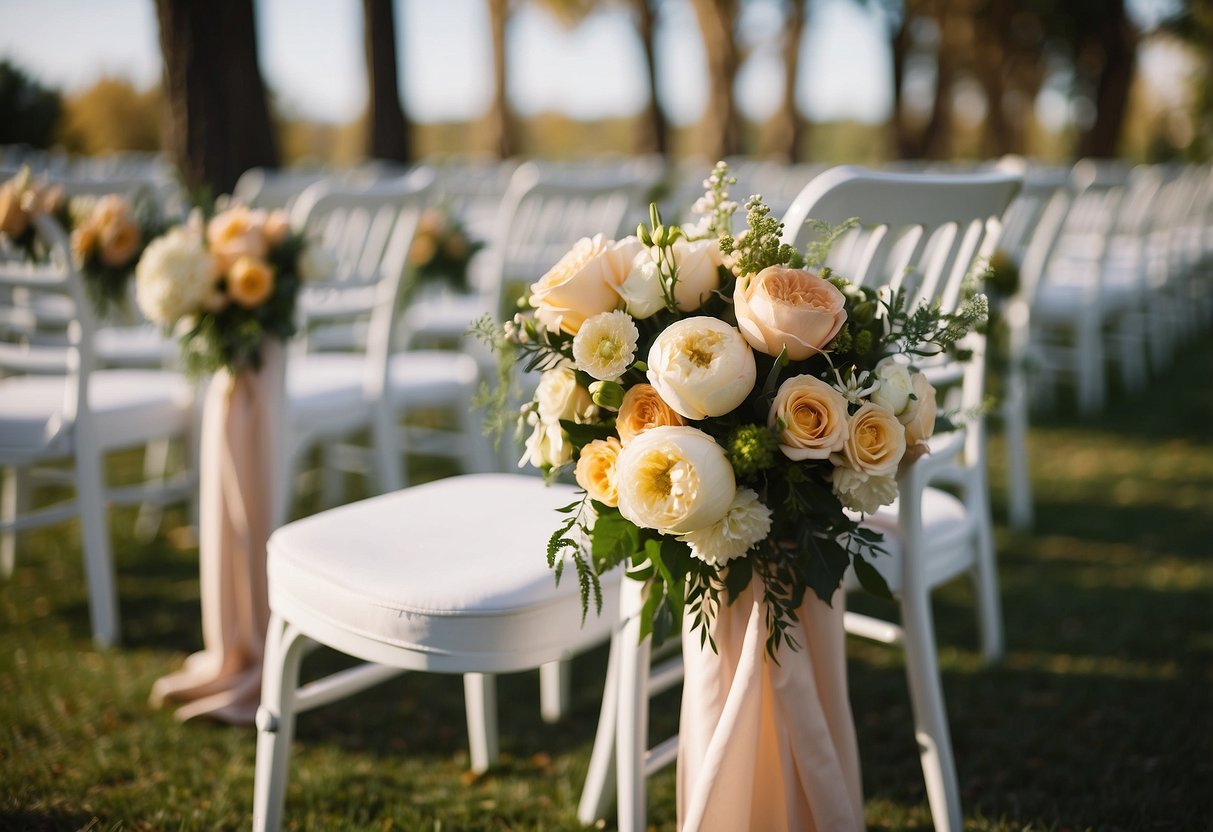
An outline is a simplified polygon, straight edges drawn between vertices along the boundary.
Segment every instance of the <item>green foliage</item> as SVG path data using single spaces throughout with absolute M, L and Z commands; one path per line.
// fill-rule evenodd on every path
M 737 259 L 736 266 L 737 273 L 742 276 L 755 274 L 770 266 L 777 265 L 800 268 L 806 265 L 803 256 L 793 247 L 782 242 L 783 224 L 770 214 L 770 208 L 755 195 L 747 201 L 747 229 L 738 239 L 727 234 L 721 238 L 721 251 L 727 255 L 735 255 Z
M 775 465 L 778 441 L 774 432 L 767 427 L 754 424 L 746 424 L 735 428 L 729 436 L 724 446 L 736 474 L 741 478 L 748 478 Z
M 61 94 L 57 91 L 44 86 L 34 80 L 25 72 L 8 60 L 0 60 L 0 144 L 23 144 L 38 148 L 50 148 L 63 108 Z

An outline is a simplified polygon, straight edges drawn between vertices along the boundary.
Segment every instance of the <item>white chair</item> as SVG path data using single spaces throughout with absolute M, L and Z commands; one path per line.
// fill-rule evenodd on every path
M 891 557 L 878 559 L 898 598 L 902 616 L 901 626 L 848 614 L 845 620 L 848 633 L 904 645 L 915 726 L 933 819 L 938 829 L 961 829 L 960 799 L 938 667 L 930 603 L 931 588 L 967 572 L 976 586 L 983 653 L 991 660 L 1002 654 L 1001 616 L 984 466 L 984 426 L 979 416 L 956 433 L 934 439 L 927 465 L 914 465 L 900 484 L 901 500 L 870 520 L 884 532 Z M 945 312 L 957 308 L 964 278 L 993 251 L 1001 228 L 1001 217 L 1021 185 L 1018 176 L 999 171 L 969 175 L 889 174 L 842 166 L 823 173 L 809 182 L 785 216 L 785 242 L 798 243 L 808 216 L 836 225 L 856 215 L 865 223 L 844 248 L 850 258 L 838 263 L 841 275 L 872 286 L 886 283 L 905 289 L 915 303 L 940 303 Z M 680 658 L 649 669 L 649 644 L 637 642 L 639 594 L 626 585 L 621 595 L 623 625 L 611 648 L 619 657 L 609 673 L 618 689 L 605 695 L 597 742 L 608 741 L 614 726 L 617 816 L 620 832 L 645 829 L 645 778 L 676 758 L 676 737 L 647 749 L 648 695 L 680 682 L 682 670 Z M 975 359 L 961 369 L 941 363 L 930 371 L 937 387 L 962 382 L 963 406 L 979 402 L 984 379 L 983 338 L 972 338 Z M 592 766 L 578 814 L 583 823 L 603 816 L 609 795 L 609 764 L 596 749 L 597 767 Z M 928 486 L 945 476 L 964 491 L 962 500 Z
M 13 570 L 17 532 L 80 515 L 93 637 L 98 646 L 110 646 L 119 640 L 119 620 L 106 505 L 143 503 L 152 489 L 142 487 L 108 488 L 105 477 L 105 455 L 111 451 L 143 445 L 160 438 L 189 437 L 193 430 L 193 388 L 180 374 L 150 369 L 97 369 L 93 343 L 95 319 L 78 273 L 72 268 L 65 235 L 51 219 L 37 218 L 39 232 L 51 243 L 52 259 L 46 265 L 0 261 L 0 366 L 6 376 L 0 380 L 0 465 L 6 470 L 0 529 L 4 534 L 2 571 L 7 577 Z M 76 499 L 25 513 L 21 504 L 21 478 L 43 464 L 66 458 L 74 462 L 68 481 L 75 487 Z M 25 292 L 65 297 L 76 311 L 65 331 L 59 323 L 43 336 L 27 305 L 12 305 L 11 296 Z M 154 496 L 159 500 L 185 497 L 193 488 L 192 477 L 187 471 L 181 478 L 157 483 Z M 55 477 L 55 470 L 47 470 L 40 478 Z
M 577 577 L 568 573 L 557 588 L 543 553 L 559 516 L 554 509 L 575 501 L 575 489 L 522 475 L 484 474 L 454 477 L 344 506 L 289 524 L 270 537 L 268 569 L 271 618 L 265 654 L 254 789 L 254 830 L 276 830 L 280 824 L 296 715 L 355 693 L 407 670 L 463 674 L 473 771 L 483 772 L 498 756 L 494 675 L 550 666 L 607 639 L 616 625 L 619 573 L 603 576 L 603 615 L 590 611 L 582 624 Z M 299 687 L 299 667 L 305 653 L 320 643 L 368 663 Z
M 338 468 L 337 442 L 366 429 L 372 434 L 371 465 L 379 491 L 393 491 L 405 484 L 405 470 L 399 417 L 415 408 L 444 408 L 452 411 L 461 442 L 450 453 L 460 456 L 468 470 L 479 470 L 488 465 L 471 405 L 480 372 L 474 359 L 452 351 L 391 352 L 405 261 L 420 212 L 429 198 L 433 176 L 422 170 L 407 178 L 362 189 L 337 189 L 326 185 L 300 199 L 302 211 L 292 220 L 333 252 L 339 267 L 334 281 L 306 286 L 301 297 L 304 336 L 288 361 L 286 391 L 290 433 L 281 476 L 290 483 L 305 451 L 319 442 L 326 442 L 326 500 L 334 497 L 331 474 Z M 285 521 L 288 505 L 282 504 L 275 515 Z

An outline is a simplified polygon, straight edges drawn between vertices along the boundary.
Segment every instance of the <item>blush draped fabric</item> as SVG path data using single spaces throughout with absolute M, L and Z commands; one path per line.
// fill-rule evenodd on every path
M 769 832 L 841 832 L 864 829 L 859 757 L 847 686 L 842 592 L 836 593 L 831 607 L 810 593 L 789 632 L 800 646 L 796 651 L 781 646 L 778 664 L 765 654 L 767 630 L 758 579 L 730 605 L 721 605 L 713 625 L 717 654 L 688 628 L 683 637 L 685 672 L 682 702 L 677 780 L 679 829 L 687 832 L 735 832 L 742 829 Z
M 284 354 L 280 345 L 271 342 L 263 348 L 263 365 L 259 371 L 245 370 L 234 376 L 222 369 L 212 379 L 203 408 L 199 478 L 200 520 L 199 537 L 200 583 L 204 650 L 188 657 L 182 670 L 159 679 L 152 688 L 151 703 L 157 707 L 170 703 L 182 703 L 175 715 L 181 719 L 208 717 L 235 724 L 252 724 L 259 703 L 263 650 L 269 615 L 266 573 L 266 544 L 271 531 L 275 488 L 286 486 L 273 482 L 283 397 Z

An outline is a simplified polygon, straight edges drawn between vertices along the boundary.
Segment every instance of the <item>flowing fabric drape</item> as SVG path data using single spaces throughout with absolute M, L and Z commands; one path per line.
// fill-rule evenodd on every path
M 718 652 L 713 653 L 688 626 L 683 639 L 685 678 L 683 687 L 677 779 L 679 828 L 685 832 L 758 832 L 842 832 L 865 829 L 858 751 L 847 686 L 842 592 L 836 594 L 830 607 L 810 592 L 790 632 L 800 649 L 780 648 L 778 664 L 766 655 L 767 629 L 758 578 L 733 603 L 719 608 L 712 630 Z
M 204 649 L 188 657 L 182 670 L 157 680 L 150 695 L 153 706 L 183 702 L 175 714 L 182 720 L 203 716 L 238 724 L 252 724 L 259 703 L 263 651 L 269 616 L 266 571 L 266 547 L 273 515 L 275 489 L 284 485 L 274 482 L 283 395 L 284 353 L 280 345 L 271 342 L 264 347 L 261 370 L 245 370 L 233 376 L 224 369 L 216 373 L 207 392 L 203 410 L 199 469 L 199 538 L 200 584 Z

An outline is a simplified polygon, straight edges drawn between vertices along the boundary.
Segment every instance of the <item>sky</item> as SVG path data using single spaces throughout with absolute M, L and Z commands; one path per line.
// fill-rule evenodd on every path
M 585 119 L 634 114 L 647 97 L 642 50 L 626 9 L 609 3 L 574 28 L 567 28 L 545 11 L 523 3 L 508 27 L 509 97 L 516 110 L 527 115 L 550 110 Z M 103 75 L 125 77 L 142 88 L 159 82 L 161 66 L 153 0 L 0 0 L 0 53 L 42 81 L 73 92 L 88 87 Z M 353 0 L 255 0 L 262 72 L 288 114 L 341 123 L 357 117 L 365 106 L 366 85 L 362 43 L 361 4 Z M 489 107 L 493 78 L 485 0 L 396 0 L 403 98 L 407 112 L 419 122 L 476 118 Z M 892 100 L 885 22 L 873 4 L 842 0 L 817 0 L 806 30 L 797 92 L 800 111 L 815 121 L 846 119 L 875 122 L 886 120 Z M 704 58 L 689 0 L 669 0 L 663 5 L 657 32 L 659 98 L 675 124 L 693 123 L 705 107 Z M 774 112 L 780 100 L 784 73 L 779 48 L 781 18 L 776 0 L 748 2 L 739 27 L 741 43 L 751 52 L 738 77 L 739 106 L 745 116 L 761 120 Z M 1157 20 L 1175 0 L 1130 0 L 1134 14 L 1142 24 Z M 1165 81 L 1178 71 L 1174 61 L 1146 54 L 1142 67 Z

